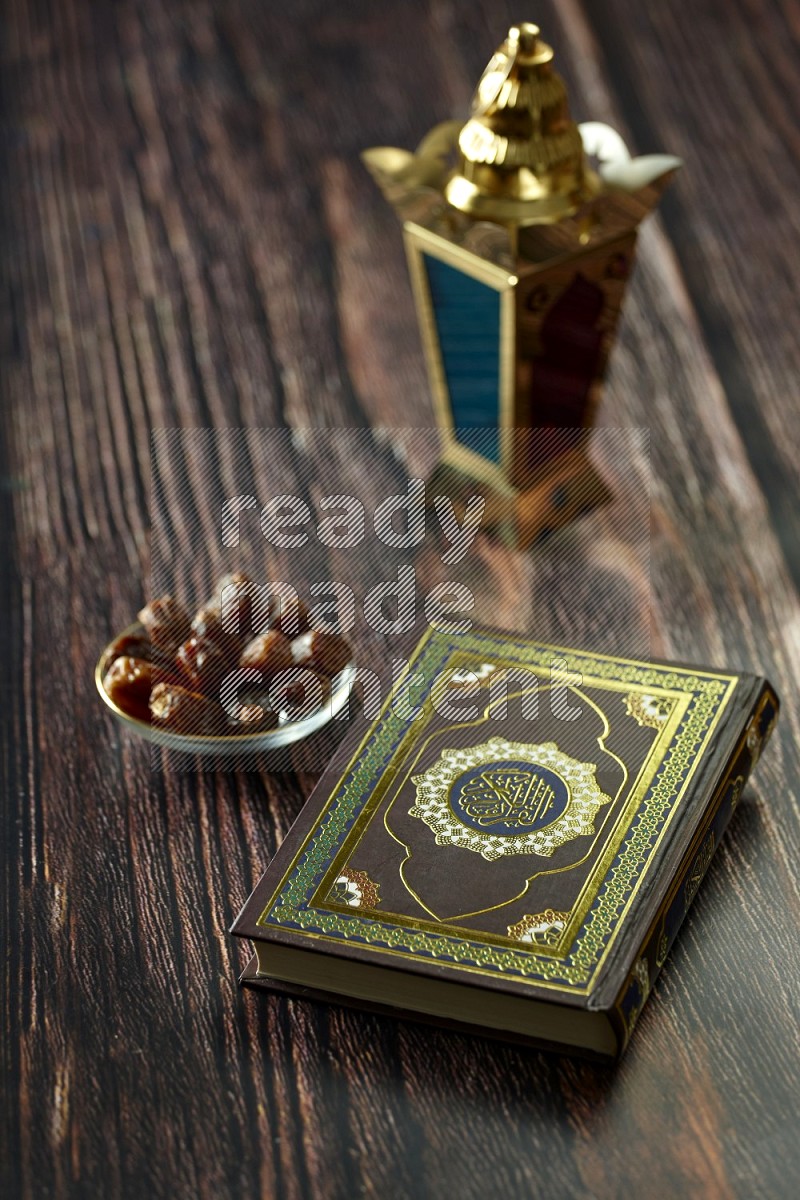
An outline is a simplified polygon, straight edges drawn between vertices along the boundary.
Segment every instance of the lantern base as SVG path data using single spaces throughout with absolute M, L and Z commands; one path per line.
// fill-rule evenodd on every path
M 567 452 L 544 467 L 538 477 L 526 489 L 513 489 L 503 492 L 466 474 L 463 470 L 444 461 L 439 463 L 429 481 L 427 489 L 428 496 L 447 495 L 453 504 L 457 518 L 462 521 L 469 498 L 479 493 L 486 499 L 481 527 L 512 548 L 524 550 L 588 512 L 608 502 L 613 494 L 597 471 L 584 448 L 577 448 Z

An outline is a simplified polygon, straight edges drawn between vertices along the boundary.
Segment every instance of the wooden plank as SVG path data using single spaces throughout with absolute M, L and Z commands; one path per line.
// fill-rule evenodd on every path
M 644 149 L 676 150 L 688 160 L 683 178 L 646 235 L 603 410 L 603 425 L 650 428 L 623 456 L 608 432 L 597 449 L 617 483 L 616 503 L 527 556 L 480 538 L 464 570 L 482 618 L 552 636 L 767 671 L 787 701 L 782 724 L 618 1072 L 296 1001 L 239 994 L 234 977 L 244 954 L 226 934 L 230 921 L 311 788 L 315 762 L 298 760 L 298 772 L 191 774 L 157 763 L 107 719 L 92 694 L 91 670 L 100 645 L 140 604 L 155 527 L 149 507 L 151 428 L 273 426 L 296 433 L 296 447 L 279 462 L 226 438 L 165 474 L 170 536 L 176 586 L 199 595 L 220 562 L 207 480 L 269 492 L 277 483 L 314 500 L 334 475 L 375 502 L 405 478 L 391 427 L 430 424 L 429 402 L 397 223 L 357 160 L 364 145 L 413 145 L 431 124 L 465 109 L 473 83 L 517 13 L 507 3 L 295 4 L 288 10 L 251 1 L 18 3 L 9 5 L 3 64 L 3 449 L 0 535 L 4 557 L 3 915 L 9 930 L 1 994 L 10 1032 L 0 1062 L 7 1101 L 0 1150 L 9 1196 L 460 1195 L 786 1195 L 800 1179 L 793 1120 L 799 1094 L 793 986 L 798 975 L 797 648 L 796 463 L 787 423 L 796 419 L 796 346 L 784 328 L 794 295 L 787 250 L 794 234 L 796 53 L 789 7 L 703 0 L 689 15 L 675 3 L 561 0 L 538 13 L 570 85 L 575 115 L 610 120 Z M 377 546 L 370 561 L 313 550 L 302 572 L 350 573 L 361 591 L 392 562 Z M 329 444 L 301 433 L 322 426 L 364 430 L 359 440 Z M 424 585 L 443 576 L 433 541 L 418 562 Z M 650 552 L 636 533 L 652 508 Z M 297 569 L 273 553 L 264 570 Z

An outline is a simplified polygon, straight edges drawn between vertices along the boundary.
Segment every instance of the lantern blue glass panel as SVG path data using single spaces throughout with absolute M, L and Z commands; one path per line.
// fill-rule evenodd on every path
M 425 263 L 456 439 L 463 445 L 495 463 L 500 461 L 500 420 L 499 403 L 500 381 L 500 293 L 432 256 L 423 254 Z

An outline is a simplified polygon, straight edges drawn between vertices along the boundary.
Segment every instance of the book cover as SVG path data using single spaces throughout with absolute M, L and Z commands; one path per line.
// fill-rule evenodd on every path
M 611 1058 L 622 1050 L 741 794 L 742 787 L 777 718 L 778 700 L 768 683 L 753 676 L 668 663 L 640 662 L 540 644 L 528 638 L 477 628 L 455 635 L 428 629 L 375 720 L 361 720 L 350 732 L 231 930 L 254 941 L 257 954 L 243 981 L 371 1007 Z

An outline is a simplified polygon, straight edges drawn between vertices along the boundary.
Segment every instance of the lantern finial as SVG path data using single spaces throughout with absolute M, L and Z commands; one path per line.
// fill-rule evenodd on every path
M 458 136 L 459 165 L 445 188 L 446 199 L 455 208 L 475 218 L 506 225 L 552 224 L 572 215 L 598 193 L 601 183 L 587 165 L 578 126 L 570 117 L 565 84 L 552 68 L 553 49 L 540 40 L 538 26 L 523 22 L 510 28 L 507 38 L 492 57 L 480 81 L 473 100 L 472 113 Z

